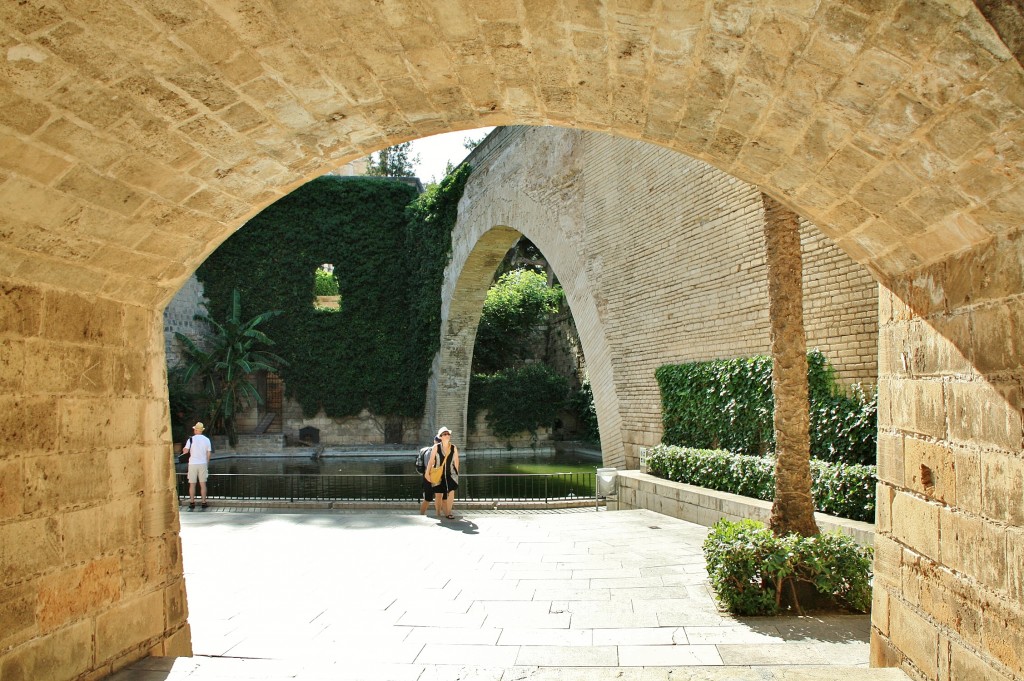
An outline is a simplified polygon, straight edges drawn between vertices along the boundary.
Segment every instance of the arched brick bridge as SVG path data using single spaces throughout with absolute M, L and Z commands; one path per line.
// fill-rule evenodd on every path
M 444 288 L 440 351 L 435 363 L 427 401 L 437 406 L 427 412 L 422 437 L 429 438 L 441 422 L 464 434 L 472 352 L 484 296 L 498 262 L 522 233 L 538 245 L 564 288 L 578 330 L 597 409 L 605 465 L 636 468 L 638 449 L 662 441 L 661 399 L 654 371 L 665 364 L 770 353 L 768 312 L 761 192 L 708 164 L 656 146 L 599 133 L 550 127 L 509 127 L 496 130 L 467 158 L 473 169 L 461 201 Z M 823 350 L 843 382 L 877 383 L 877 284 L 867 271 L 835 247 L 813 224 L 803 222 L 803 315 L 808 347 Z

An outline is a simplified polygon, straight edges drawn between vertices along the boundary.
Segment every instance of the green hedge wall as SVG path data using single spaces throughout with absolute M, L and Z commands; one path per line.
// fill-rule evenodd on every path
M 669 480 L 768 501 L 773 500 L 775 487 L 774 458 L 736 454 L 726 451 L 658 445 L 649 451 L 647 462 L 650 474 Z M 811 459 L 812 492 L 816 510 L 832 515 L 868 522 L 874 522 L 877 478 L 875 466 L 834 463 Z
M 489 375 L 485 374 L 472 374 L 468 410 L 470 429 L 475 425 L 477 413 L 482 409 L 487 410 L 486 421 L 495 436 L 509 438 L 521 432 L 529 432 L 535 439 L 539 428 L 551 426 L 565 406 L 569 395 L 569 381 L 546 365 L 539 363 L 532 363 L 520 367 L 508 368 Z
M 240 289 L 246 316 L 277 308 L 285 312 L 266 324 L 265 332 L 276 342 L 275 350 L 290 364 L 281 371 L 288 396 L 297 400 L 308 417 L 322 408 L 330 417 L 355 415 L 365 408 L 380 416 L 421 417 L 430 365 L 439 343 L 441 288 L 444 269 L 449 259 L 456 208 L 471 168 L 462 166 L 421 197 L 407 184 L 381 178 L 324 176 L 304 185 L 257 215 L 219 247 L 197 271 L 214 316 L 222 316 L 234 287 Z M 313 308 L 315 271 L 322 263 L 333 263 L 344 303 L 340 312 Z
M 771 453 L 774 449 L 773 414 L 774 404 L 771 386 L 772 359 L 768 355 L 755 357 L 661 366 L 655 372 L 662 396 L 663 444 L 724 450 L 752 455 Z M 811 456 L 822 460 L 872 465 L 876 460 L 877 405 L 875 390 L 868 392 L 856 385 L 850 393 L 836 383 L 834 370 L 821 352 L 816 350 L 808 353 L 808 367 Z

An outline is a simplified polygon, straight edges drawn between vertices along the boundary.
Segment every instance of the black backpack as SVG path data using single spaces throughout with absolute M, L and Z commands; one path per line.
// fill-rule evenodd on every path
M 183 452 L 178 455 L 177 463 L 187 463 L 190 457 L 190 453 Z M 191 436 L 189 436 L 183 444 L 183 449 L 190 446 Z
M 415 468 L 418 473 L 422 474 L 426 473 L 426 469 L 429 458 L 433 449 L 433 446 L 428 446 L 420 449 L 415 459 Z

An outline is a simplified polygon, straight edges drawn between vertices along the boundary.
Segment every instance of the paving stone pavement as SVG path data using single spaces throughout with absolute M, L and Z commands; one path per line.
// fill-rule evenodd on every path
M 109 678 L 119 681 L 199 681 L 257 679 L 396 681 L 583 681 L 722 681 L 901 680 L 907 677 L 896 669 L 867 669 L 869 617 L 845 615 L 741 619 L 719 610 L 710 592 L 701 547 L 707 528 L 647 511 L 596 511 L 592 508 L 543 513 L 466 511 L 454 522 L 406 511 L 254 512 L 212 508 L 206 512 L 182 513 L 182 541 L 194 658 L 147 658 Z

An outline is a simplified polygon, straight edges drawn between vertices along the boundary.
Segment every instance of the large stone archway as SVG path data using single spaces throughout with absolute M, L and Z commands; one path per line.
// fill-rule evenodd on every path
M 5 49 L 0 78 L 0 375 L 0 572 L 0 677 L 75 678 L 119 666 L 147 652 L 186 653 L 188 640 L 173 494 L 159 311 L 204 257 L 259 209 L 321 172 L 389 144 L 448 130 L 514 123 L 585 128 L 648 141 L 703 160 L 767 192 L 816 224 L 888 287 L 881 300 L 881 476 L 874 663 L 901 665 L 920 678 L 1023 677 L 1024 528 L 1021 392 L 1023 259 L 1020 143 L 1024 81 L 1014 53 L 1020 36 L 992 26 L 969 1 L 821 2 L 552 3 L 446 0 L 400 3 L 289 2 L 25 0 L 0 7 Z M 1014 5 L 992 15 L 1012 27 Z M 626 225 L 621 238 L 643 239 Z

